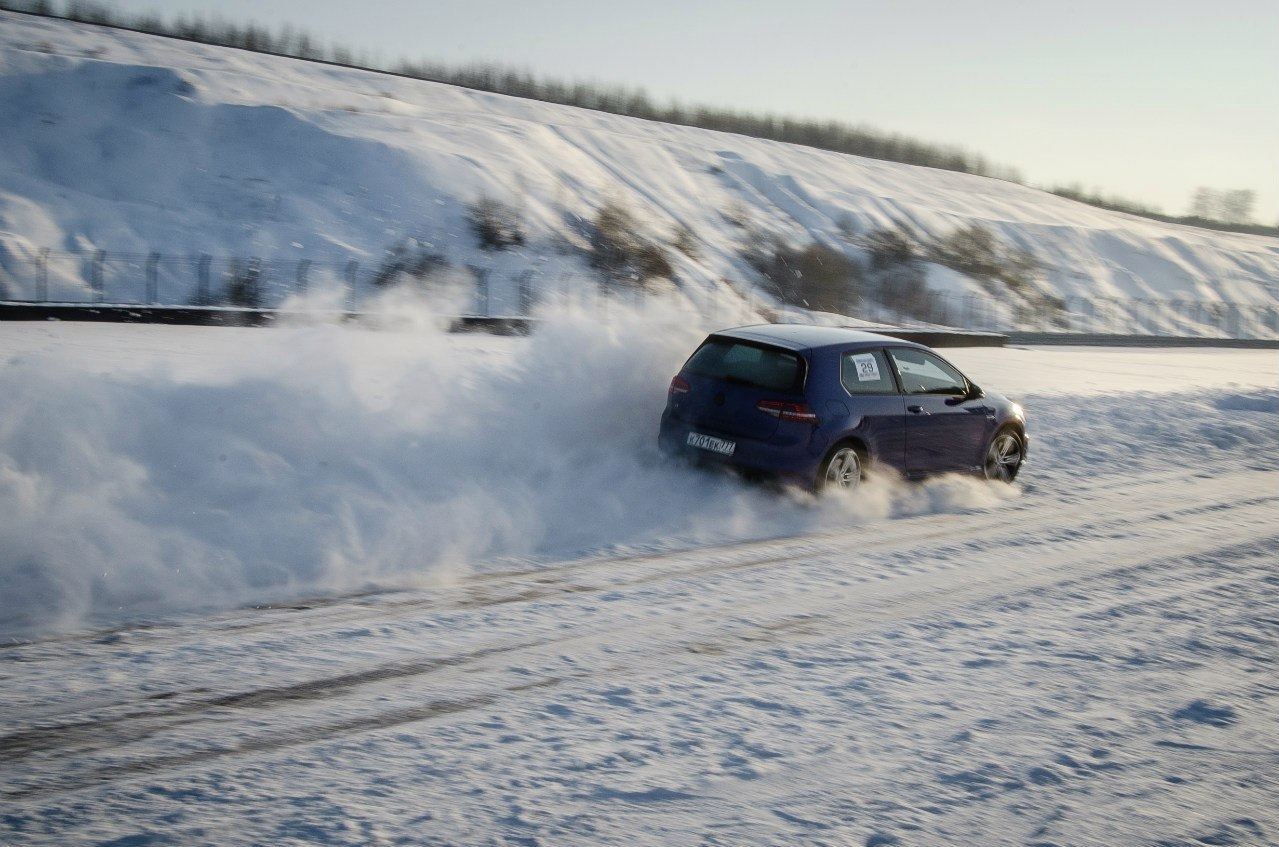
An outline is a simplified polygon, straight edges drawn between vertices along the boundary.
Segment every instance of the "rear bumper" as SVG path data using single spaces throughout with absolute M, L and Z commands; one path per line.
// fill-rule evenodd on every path
M 666 454 L 702 464 L 727 466 L 754 473 L 784 478 L 812 486 L 820 456 L 812 455 L 812 438 L 797 437 L 795 432 L 781 431 L 768 440 L 755 440 L 716 431 L 711 428 L 692 426 L 682 421 L 663 414 L 658 436 L 658 446 Z M 728 456 L 709 450 L 688 446 L 687 439 L 691 431 L 733 441 L 736 447 L 732 455 Z

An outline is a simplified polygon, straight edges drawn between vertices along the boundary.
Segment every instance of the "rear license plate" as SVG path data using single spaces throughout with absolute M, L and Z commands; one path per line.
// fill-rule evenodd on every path
M 727 456 L 733 455 L 736 445 L 734 441 L 722 439 L 695 432 L 690 432 L 687 437 L 687 444 L 690 446 Z

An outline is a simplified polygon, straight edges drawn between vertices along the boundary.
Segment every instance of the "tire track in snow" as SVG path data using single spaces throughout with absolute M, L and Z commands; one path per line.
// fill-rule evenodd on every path
M 550 638 L 505 638 L 484 647 L 286 684 L 207 696 L 195 691 L 166 693 L 124 702 L 122 714 L 91 705 L 74 720 L 37 719 L 28 727 L 0 737 L 0 757 L 28 772 L 12 780 L 4 796 L 23 797 L 90 786 L 113 778 L 194 764 L 206 759 L 279 749 L 473 710 L 524 690 L 604 673 L 617 677 L 662 657 L 717 655 L 767 642 L 845 634 L 971 602 L 1162 561 L 1275 548 L 1273 473 L 1238 473 L 1211 480 L 1183 476 L 1176 485 L 1163 474 L 1111 502 L 1101 516 L 1090 503 L 1067 509 L 1048 499 L 996 511 L 947 516 L 939 528 L 923 517 L 890 523 L 893 530 L 873 539 L 859 539 L 866 529 L 626 559 L 602 559 L 568 565 L 534 597 L 490 597 L 481 607 L 522 601 L 529 610 L 548 599 L 571 600 L 630 590 L 672 606 L 640 627 L 582 618 Z M 687 612 L 676 599 L 689 594 L 717 596 L 715 584 L 753 570 L 771 577 L 762 585 L 742 592 L 719 615 Z M 549 656 L 609 653 L 606 661 L 585 663 L 586 671 L 510 680 L 510 663 L 547 664 Z M 1002 523 L 1002 531 L 957 548 L 955 530 L 989 531 Z M 1030 520 L 1057 528 L 1030 541 L 1019 537 Z M 433 614 L 438 608 L 420 604 L 395 614 Z M 520 577 L 508 574 L 494 579 L 514 588 Z M 403 698 L 418 703 L 410 708 L 386 708 Z M 451 608 L 467 609 L 467 590 Z M 1096 600 L 1098 608 L 1115 601 L 1105 596 Z M 155 747 L 180 751 L 156 756 Z M 637 560 L 656 567 L 635 570 Z
M 641 587 L 671 580 L 721 576 L 739 571 L 783 565 L 853 552 L 865 561 L 875 557 L 889 572 L 875 571 L 868 561 L 849 577 L 858 582 L 923 573 L 934 569 L 882 561 L 907 549 L 920 560 L 938 560 L 942 568 L 955 567 L 948 562 L 966 552 L 980 551 L 1017 542 L 1022 525 L 1048 512 L 1057 527 L 1051 541 L 1061 544 L 1088 537 L 1110 538 L 1115 529 L 1156 519 L 1170 525 L 1200 511 L 1279 503 L 1279 496 L 1265 495 L 1224 503 L 1190 504 L 1163 474 L 1124 494 L 1125 509 L 1099 514 L 1090 497 L 1071 508 L 1040 500 L 987 511 L 901 519 L 837 532 L 742 542 L 658 554 L 590 559 L 551 567 L 477 575 L 454 587 L 425 592 L 427 596 L 372 606 L 305 608 L 306 621 L 275 617 L 246 624 L 236 621 L 158 630 L 159 641 L 146 647 L 173 647 L 172 641 L 202 641 L 223 634 L 244 635 L 245 630 L 284 629 L 297 638 L 355 619 L 398 618 L 424 613 L 479 610 L 495 606 Z M 193 708 L 252 707 L 312 697 L 325 690 L 339 692 L 354 686 L 425 673 L 542 642 L 528 642 L 470 651 L 453 657 L 411 661 L 297 684 L 230 693 L 196 700 L 190 707 L 173 702 L 184 693 L 169 691 L 150 695 L 145 699 L 172 712 Z M 1267 491 L 1267 473 L 1235 475 L 1211 488 L 1241 493 L 1251 488 Z M 1181 479 L 1183 487 L 1203 491 L 1203 479 Z M 122 703 L 96 703 L 97 709 L 139 702 L 137 697 Z M 1168 509 L 1169 501 L 1183 503 L 1180 509 Z M 956 536 L 980 539 L 960 543 Z M 4 751 L 5 737 L 0 737 L 0 751 Z
M 152 774 L 231 756 L 268 753 L 287 748 L 332 741 L 346 735 L 377 731 L 494 706 L 504 697 L 600 675 L 616 680 L 624 677 L 631 665 L 619 664 L 565 677 L 548 677 L 465 698 L 432 700 L 409 708 L 385 710 L 296 728 L 289 720 L 284 727 L 246 739 L 173 754 L 149 755 L 94 767 L 82 773 L 29 782 L 5 790 L 0 796 L 16 800 L 91 788 L 117 779 Z M 715 640 L 671 644 L 665 652 L 719 657 L 737 648 L 753 649 L 761 642 L 777 642 L 777 635 L 789 633 L 813 638 L 829 635 L 829 630 L 817 630 L 812 624 L 818 620 L 832 621 L 831 615 L 808 615 L 750 629 L 739 628 Z M 931 590 L 907 596 L 908 604 L 886 614 L 858 613 L 858 626 L 848 634 L 872 629 L 886 621 L 898 622 L 989 592 L 978 589 L 955 590 L 950 586 L 934 586 Z M 1125 569 L 1199 559 L 1208 554 L 1221 557 L 1244 556 L 1279 546 L 1279 534 L 1253 543 L 1223 547 L 1210 546 L 1183 556 L 1169 557 L 1159 556 L 1138 562 L 1125 561 Z M 109 740 L 113 746 L 150 737 L 161 728 L 149 725 L 131 737 L 113 732 Z M 92 749 L 70 750 L 63 757 L 75 772 L 77 758 L 97 751 Z M 996 595 L 1015 594 L 1018 587 L 998 579 Z M 36 750 L 0 750 L 6 758 L 20 759 Z M 200 716 L 165 725 L 164 730 L 198 722 Z M 654 657 L 646 652 L 640 656 L 640 665 Z M 44 745 L 38 752 L 46 755 L 51 751 Z M 203 718 L 211 718 L 206 709 L 200 713 Z M 943 597 L 942 607 L 932 601 Z M 987 590 L 992 581 L 980 583 Z M 1273 758 L 1272 754 L 1264 753 L 1258 757 Z
M 1182 470 L 1134 477 L 1084 480 L 1067 493 L 1041 493 L 1037 484 L 1022 485 L 1024 497 L 994 509 L 956 513 L 926 513 L 859 523 L 848 529 L 734 541 L 630 555 L 589 557 L 556 563 L 475 572 L 425 590 L 411 589 L 362 590 L 340 595 L 300 599 L 219 614 L 201 624 L 141 622 L 85 633 L 56 634 L 32 643 L 0 643 L 0 653 L 97 640 L 109 645 L 117 636 L 140 633 L 166 643 L 207 639 L 210 626 L 218 632 L 243 634 L 280 629 L 280 615 L 289 615 L 291 628 L 325 627 L 348 621 L 465 607 L 469 608 L 538 599 L 555 592 L 558 585 L 571 592 L 566 579 L 576 574 L 611 571 L 623 567 L 663 567 L 672 574 L 695 567 L 714 568 L 699 561 L 722 556 L 727 567 L 750 566 L 733 564 L 736 556 L 757 556 L 757 563 L 766 564 L 794 552 L 796 545 L 854 543 L 860 551 L 890 547 L 905 541 L 924 542 L 961 532 L 997 534 L 1013 522 L 1037 515 L 1048 503 L 1061 522 L 1098 513 L 1096 499 L 1121 497 L 1135 505 L 1136 499 L 1164 508 L 1173 501 L 1169 486 L 1197 487 L 1212 475 Z

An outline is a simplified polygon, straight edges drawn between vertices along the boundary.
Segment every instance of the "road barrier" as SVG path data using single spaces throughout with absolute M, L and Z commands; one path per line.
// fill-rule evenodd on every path
M 190 322 L 269 323 L 279 311 L 327 309 L 347 314 L 361 314 L 379 297 L 398 287 L 414 288 L 463 322 L 503 322 L 512 327 L 533 318 L 538 302 L 550 296 L 568 296 L 606 313 L 613 302 L 644 295 L 645 287 L 634 280 L 607 279 L 578 270 L 541 266 L 509 273 L 482 266 L 451 267 L 442 257 L 420 257 L 412 264 L 399 260 L 376 263 L 356 260 L 266 259 L 255 257 L 174 256 L 169 254 L 40 250 L 26 258 L 0 249 L 0 317 L 18 319 L 43 313 L 32 307 L 61 308 L 63 315 L 77 319 L 148 319 Z M 1175 299 L 1100 297 L 1056 297 L 1035 293 L 997 297 L 988 294 L 915 291 L 907 298 L 894 291 L 851 288 L 840 311 L 857 321 L 909 327 L 948 327 L 977 332 L 1271 339 L 1279 338 L 1279 302 L 1245 303 Z M 691 309 L 710 315 L 740 313 L 742 304 L 761 314 L 783 314 L 788 307 L 808 307 L 752 285 L 723 280 L 710 288 L 676 285 Z

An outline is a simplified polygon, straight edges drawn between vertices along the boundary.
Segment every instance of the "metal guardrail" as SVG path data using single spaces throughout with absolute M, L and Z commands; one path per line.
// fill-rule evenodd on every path
M 1195 336 L 1222 338 L 1279 338 L 1279 304 L 1245 304 L 1217 301 L 1171 300 L 1108 297 L 1077 297 L 1003 300 L 985 295 L 927 292 L 906 317 L 918 321 L 967 329 L 1008 333 L 1023 332 L 1106 335 Z M 880 311 L 872 301 L 862 312 L 873 319 Z
M 99 251 L 57 251 L 45 248 L 26 260 L 0 249 L 0 300 L 16 305 L 104 306 L 226 308 L 247 313 L 275 313 L 313 292 L 328 292 L 333 308 L 358 314 L 394 285 L 416 285 L 426 297 L 439 296 L 460 319 L 528 319 L 539 300 L 552 295 L 570 295 L 605 312 L 618 297 L 640 296 L 641 288 L 630 280 L 610 281 L 580 272 L 530 269 L 510 274 L 479 266 L 453 267 L 442 261 L 414 267 L 390 262 L 279 260 L 246 257 L 183 256 Z M 1105 297 L 995 296 L 983 294 L 916 291 L 907 300 L 894 291 L 851 290 L 840 311 L 861 321 L 902 326 L 941 326 L 986 332 L 1279 339 L 1279 302 L 1251 304 L 1210 301 Z M 713 315 L 730 311 L 733 304 L 764 312 L 809 305 L 724 281 L 717 290 L 687 291 L 689 308 Z
M 295 298 L 319 291 L 340 292 L 340 308 L 352 313 L 398 282 L 412 281 L 429 289 L 470 289 L 470 302 L 462 305 L 464 312 L 486 316 L 499 313 L 527 315 L 533 308 L 533 273 L 498 277 L 487 268 L 430 268 L 416 276 L 389 263 L 363 263 L 355 259 L 333 261 L 264 259 L 259 257 L 217 257 L 207 254 L 189 256 L 98 251 L 57 251 L 44 248 L 25 261 L 0 248 L 0 301 L 19 304 L 118 305 L 145 307 L 224 307 L 248 310 L 279 310 Z

